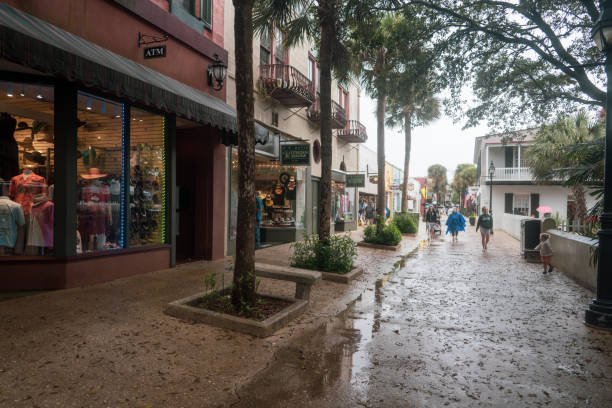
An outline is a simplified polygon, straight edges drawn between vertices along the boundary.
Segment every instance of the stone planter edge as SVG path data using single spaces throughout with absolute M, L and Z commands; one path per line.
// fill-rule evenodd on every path
M 363 241 L 358 241 L 357 246 L 368 248 L 377 249 L 387 250 L 392 251 L 396 251 L 400 249 L 401 247 L 401 243 L 394 246 L 367 243 Z
M 322 279 L 335 282 L 348 284 L 348 283 L 364 273 L 364 269 L 361 267 L 355 267 L 349 272 L 345 274 L 340 274 L 331 272 L 327 272 L 319 271 L 322 275 Z
M 309 305 L 309 301 L 305 300 L 275 296 L 273 297 L 294 302 L 294 303 L 280 312 L 263 321 L 255 321 L 248 319 L 216 312 L 187 305 L 203 295 L 197 294 L 171 302 L 165 307 L 164 312 L 168 315 L 185 320 L 193 321 L 206 324 L 212 326 L 231 330 L 259 337 L 267 337 L 284 327 L 292 320 L 305 311 Z

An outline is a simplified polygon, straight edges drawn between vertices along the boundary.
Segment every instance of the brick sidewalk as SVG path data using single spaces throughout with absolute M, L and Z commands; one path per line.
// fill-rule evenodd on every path
M 396 253 L 359 248 L 357 263 L 364 266 L 366 274 L 354 283 L 346 285 L 324 281 L 313 287 L 311 310 L 272 337 L 261 339 L 203 325 L 183 322 L 163 314 L 163 308 L 168 302 L 191 295 L 203 289 L 203 277 L 212 270 L 221 275 L 229 261 L 199 262 L 92 286 L 52 292 L 0 302 L 0 407 L 190 407 L 219 406 L 232 397 L 236 387 L 246 382 L 271 361 L 277 349 L 309 329 L 323 324 L 344 309 L 380 276 L 389 271 L 402 253 L 407 253 L 418 244 L 418 238 L 404 238 L 402 252 Z M 283 265 L 288 263 L 289 245 L 282 245 L 257 251 L 256 260 Z M 294 284 L 262 279 L 260 292 L 291 296 L 294 292 Z M 226 272 L 226 281 L 231 281 L 231 273 Z

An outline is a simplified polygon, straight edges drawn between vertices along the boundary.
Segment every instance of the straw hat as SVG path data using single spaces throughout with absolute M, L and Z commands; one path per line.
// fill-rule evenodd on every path
M 81 177 L 85 179 L 95 179 L 102 178 L 107 176 L 107 174 L 102 174 L 98 168 L 90 168 L 89 173 L 87 174 L 81 174 Z

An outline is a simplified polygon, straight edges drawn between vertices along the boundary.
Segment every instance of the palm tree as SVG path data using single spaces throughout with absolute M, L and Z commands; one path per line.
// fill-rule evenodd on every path
M 232 289 L 231 300 L 235 310 L 242 311 L 247 307 L 255 304 L 255 276 L 254 272 L 255 254 L 255 185 L 254 181 L 255 167 L 254 109 L 252 57 L 253 49 L 253 0 L 233 0 L 235 11 L 234 26 L 236 70 L 236 89 L 238 136 L 238 159 L 239 163 L 238 176 L 238 200 L 237 225 L 240 225 L 240 230 L 236 237 L 236 255 L 234 267 L 234 284 Z
M 339 20 L 339 16 L 344 15 L 345 0 L 315 0 L 308 2 L 301 0 L 259 0 L 256 6 L 254 20 L 256 33 L 269 32 L 275 27 L 281 27 L 285 32 L 284 40 L 286 46 L 293 46 L 309 39 L 318 40 L 318 59 L 320 91 L 320 114 L 321 162 L 319 236 L 321 240 L 326 241 L 330 234 L 332 193 L 331 192 L 332 142 L 332 121 L 331 101 L 332 69 L 338 77 L 345 77 L 349 67 L 349 56 L 342 42 L 342 29 Z
M 433 164 L 428 169 L 428 178 L 431 179 L 431 186 L 436 195 L 439 204 L 441 197 L 444 201 L 444 194 L 446 193 L 447 177 L 447 169 L 443 166 L 439 164 Z
M 389 84 L 393 71 L 397 69 L 400 60 L 399 55 L 400 50 L 397 40 L 398 26 L 405 23 L 404 19 L 391 14 L 379 14 L 369 13 L 365 15 L 358 15 L 353 17 L 351 29 L 352 50 L 356 58 L 356 69 L 367 92 L 376 99 L 378 176 L 377 191 L 377 227 L 380 231 L 384 224 L 386 204 L 385 179 L 385 120 L 387 108 L 387 101 L 389 94 Z
M 571 189 L 576 201 L 576 217 L 581 223 L 585 219 L 587 212 L 585 196 L 585 186 L 591 187 L 600 192 L 603 178 L 604 123 L 600 121 L 592 121 L 583 110 L 573 117 L 561 118 L 551 125 L 542 127 L 535 138 L 535 142 L 526 149 L 526 164 L 530 168 L 535 179 L 541 183 L 546 183 L 556 179 L 564 179 L 563 184 Z
M 409 198 L 408 191 L 409 169 L 411 149 L 412 129 L 419 126 L 425 126 L 436 120 L 440 117 L 440 104 L 439 99 L 434 96 L 432 92 L 433 85 L 424 78 L 410 78 L 408 84 L 403 85 L 401 80 L 396 88 L 396 96 L 390 100 L 388 111 L 389 115 L 386 122 L 390 127 L 397 127 L 401 126 L 404 130 L 405 142 L 404 174 L 403 178 L 401 212 L 407 212 Z
M 457 194 L 460 206 L 463 207 L 464 202 L 465 198 L 465 192 L 469 186 L 473 185 L 476 181 L 477 177 L 477 170 L 474 165 L 469 163 L 459 164 L 456 169 L 454 174 L 452 186 L 454 192 Z

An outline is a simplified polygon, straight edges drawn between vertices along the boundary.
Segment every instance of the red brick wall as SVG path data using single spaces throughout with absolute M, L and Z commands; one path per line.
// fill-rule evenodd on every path
M 165 43 L 167 47 L 167 58 L 161 58 L 144 60 L 143 49 L 138 46 L 138 32 L 162 37 L 164 32 L 154 25 L 144 20 L 112 1 L 98 0 L 52 0 L 38 1 L 8 0 L 4 2 L 24 11 L 85 39 L 193 87 L 225 100 L 225 87 L 219 92 L 209 89 L 206 79 L 206 69 L 212 61 L 212 55 L 207 56 L 172 37 Z M 214 7 L 215 14 L 213 36 L 218 45 L 223 45 L 223 2 L 215 0 Z M 167 0 L 149 0 L 163 9 L 168 4 Z M 174 24 L 184 24 L 174 21 L 174 16 L 168 14 L 168 19 Z

